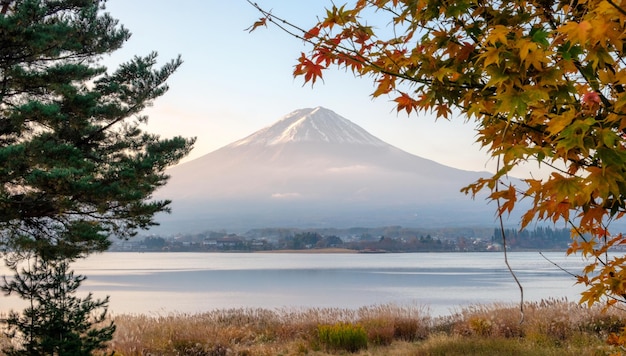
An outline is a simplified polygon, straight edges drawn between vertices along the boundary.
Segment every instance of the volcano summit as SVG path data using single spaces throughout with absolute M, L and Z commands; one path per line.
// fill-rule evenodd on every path
M 488 173 L 459 170 L 405 152 L 377 138 L 352 122 L 325 108 L 318 107 L 297 110 L 287 115 L 272 125 L 199 158 L 172 168 L 168 172 L 171 176 L 170 182 L 156 193 L 158 199 L 172 199 L 173 214 L 159 217 L 162 226 L 157 229 L 173 232 L 198 231 L 220 228 L 238 230 L 262 227 L 337 227 L 398 225 L 416 227 L 435 227 L 487 224 L 493 224 L 494 209 L 481 199 L 473 200 L 458 190 Z

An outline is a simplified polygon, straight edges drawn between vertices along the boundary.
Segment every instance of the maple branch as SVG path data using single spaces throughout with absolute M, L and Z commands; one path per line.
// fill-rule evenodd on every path
M 603 267 L 607 267 L 609 262 L 608 255 L 608 251 L 605 251 L 605 261 L 598 255 L 599 250 L 593 249 L 593 256 L 596 261 L 600 263 Z M 568 223 L 572 226 L 577 235 L 585 242 L 587 243 L 589 242 L 582 234 L 577 227 L 572 221 L 568 219 Z M 624 299 L 621 299 L 609 294 L 604 295 L 609 298 L 622 303 L 626 303 L 626 294 L 619 295 Z M 603 226 L 605 231 L 603 235 L 604 240 L 606 241 L 607 235 L 607 231 L 608 223 Z M 608 274 L 613 278 L 614 274 L 612 271 Z
M 506 236 L 503 221 L 500 200 L 499 196 L 496 200 L 498 211 L 498 217 L 503 244 L 503 251 L 505 264 L 507 267 L 514 280 L 518 286 L 520 291 L 520 319 L 519 324 L 522 324 L 524 320 L 524 295 L 523 288 L 521 284 L 513 270 L 510 265 L 508 260 L 506 240 Z M 500 163 L 500 157 L 498 157 L 498 170 Z M 495 191 L 498 192 L 498 185 L 495 186 Z
M 549 259 L 540 251 L 539 254 L 546 260 L 555 266 L 562 271 L 573 277 L 578 278 L 582 276 L 580 276 L 568 271 L 556 263 Z
M 589 240 L 585 237 L 584 236 L 577 225 L 575 225 L 571 219 L 568 219 L 568 224 L 570 224 L 572 228 L 578 237 L 582 239 L 585 243 L 589 243 Z M 599 262 L 604 266 L 606 266 L 606 262 L 601 259 L 597 256 L 594 255 L 595 259 Z
M 607 2 L 621 13 L 621 14 L 626 16 L 626 10 L 625 10 L 618 5 L 612 0 L 607 0 Z
M 268 20 L 290 36 L 308 43 L 315 47 L 327 49 L 334 53 L 342 53 L 341 50 L 351 55 L 354 60 L 364 65 L 370 66 L 381 73 L 425 85 L 429 85 L 433 82 L 430 80 L 415 78 L 405 74 L 397 72 L 393 72 L 377 65 L 354 49 L 351 49 L 341 45 L 330 44 L 325 40 L 319 36 L 311 36 L 320 42 L 316 42 L 286 28 L 289 27 L 303 34 L 309 33 L 307 31 L 296 25 L 263 9 L 256 3 L 254 3 L 250 0 L 245 0 L 263 14 Z
M 415 77 L 407 73 L 408 69 L 404 72 L 401 72 L 402 66 L 398 64 L 395 60 L 389 58 L 399 70 L 393 71 L 380 66 L 361 53 L 355 48 L 349 48 L 343 45 L 330 42 L 319 35 L 312 36 L 308 38 L 305 36 L 309 32 L 298 26 L 262 8 L 256 3 L 254 3 L 250 0 L 245 0 L 252 6 L 258 10 L 264 17 L 284 32 L 293 37 L 309 44 L 316 48 L 323 49 L 335 54 L 342 54 L 362 65 L 371 67 L 376 72 L 410 82 L 429 86 L 433 84 L 433 79 Z M 446 84 L 451 88 L 462 89 L 487 90 L 484 84 L 476 83 L 455 83 L 451 82 Z M 459 41 L 454 38 L 449 39 L 458 45 L 462 45 Z M 373 44 L 382 52 L 385 47 Z M 395 14 L 391 9 L 384 8 L 385 11 Z M 435 30 L 422 25 L 422 29 Z M 455 105 L 458 108 L 463 109 L 461 106 Z
M 256 3 L 254 3 L 250 0 L 246 0 L 249 4 L 255 8 L 264 15 L 264 18 L 275 24 L 275 25 L 288 34 L 294 37 L 308 42 L 314 45 L 314 43 L 304 38 L 299 35 L 288 30 L 272 19 L 275 19 L 283 23 L 288 26 L 293 28 L 303 33 L 307 33 L 305 30 L 287 21 L 274 15 L 270 12 L 263 9 Z M 251 28 L 250 32 L 255 29 Z

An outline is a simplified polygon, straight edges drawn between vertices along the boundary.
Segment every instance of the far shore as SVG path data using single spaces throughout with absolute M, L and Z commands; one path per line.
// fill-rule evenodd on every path
M 341 254 L 345 253 L 354 254 L 359 252 L 357 250 L 342 248 L 321 248 L 317 249 L 310 249 L 288 250 L 275 250 L 255 251 L 255 253 L 290 253 L 311 254 L 329 254 L 334 253 Z

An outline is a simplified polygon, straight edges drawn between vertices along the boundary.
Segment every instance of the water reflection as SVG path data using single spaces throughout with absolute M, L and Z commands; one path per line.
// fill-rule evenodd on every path
M 501 254 L 494 253 L 328 254 L 235 254 L 213 253 L 104 253 L 76 263 L 75 269 L 88 277 L 82 289 L 93 292 L 95 297 L 111 296 L 110 309 L 113 313 L 162 313 L 179 312 L 190 313 L 222 308 L 240 308 L 325 307 L 356 308 L 368 305 L 392 303 L 403 305 L 426 305 L 433 315 L 443 315 L 468 304 L 498 302 L 513 303 L 519 302 L 519 290 L 505 267 Z M 509 253 L 510 261 L 524 287 L 525 300 L 539 300 L 552 297 L 576 300 L 583 287 L 574 286 L 574 280 L 538 253 Z M 578 272 L 583 264 L 580 258 L 566 258 L 563 253 L 550 253 L 545 255 L 563 268 Z M 18 302 L 11 298 L 5 298 L 4 309 L 16 307 Z

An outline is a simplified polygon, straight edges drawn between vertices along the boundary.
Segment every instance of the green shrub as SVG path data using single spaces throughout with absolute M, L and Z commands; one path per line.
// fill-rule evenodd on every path
M 361 325 L 346 323 L 338 323 L 330 325 L 318 325 L 318 339 L 321 345 L 334 350 L 344 350 L 350 352 L 356 352 L 367 347 L 368 336 L 366 331 Z
M 469 320 L 469 325 L 472 332 L 476 335 L 483 336 L 487 336 L 491 335 L 493 327 L 492 321 L 482 317 L 471 317 Z

